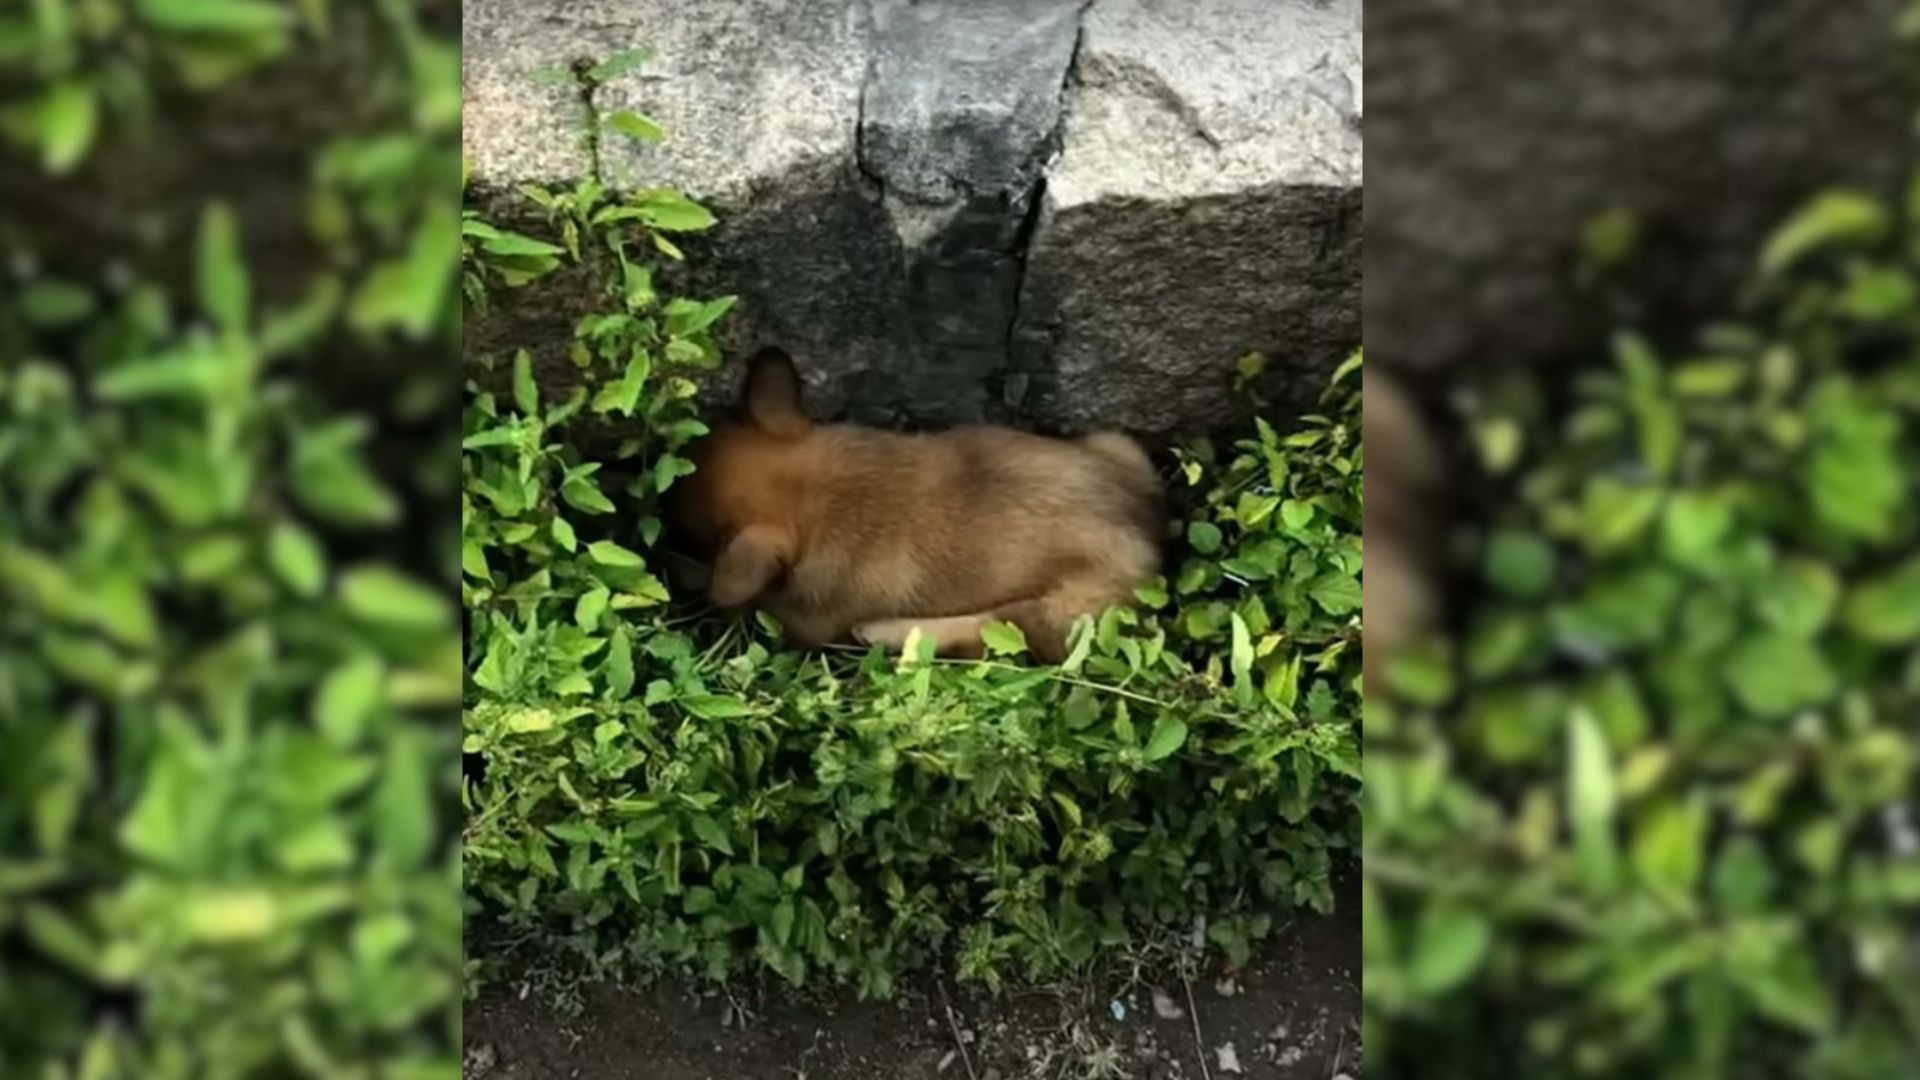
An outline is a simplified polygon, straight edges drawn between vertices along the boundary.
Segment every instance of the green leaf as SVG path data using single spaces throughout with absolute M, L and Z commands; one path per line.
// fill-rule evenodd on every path
M 1195 552 L 1202 555 L 1213 555 L 1219 551 L 1222 543 L 1222 532 L 1216 524 L 1206 521 L 1194 521 L 1189 523 L 1187 530 L 1188 542 Z
M 1177 752 L 1186 742 L 1189 727 L 1182 721 L 1172 717 L 1162 717 L 1156 723 L 1146 745 L 1143 755 L 1148 762 L 1157 762 Z
M 562 484 L 561 493 L 564 500 L 574 508 L 590 514 L 612 513 L 615 508 L 613 504 L 595 483 L 589 478 L 580 478 L 566 481 Z
M 1760 258 L 1760 266 L 1766 273 L 1776 273 L 1809 254 L 1822 249 L 1837 246 L 1855 246 L 1877 242 L 1891 230 L 1891 217 L 1886 207 L 1870 194 L 1850 191 L 1830 191 L 1817 196 L 1776 230 L 1765 246 Z
M 371 432 L 369 427 L 361 418 L 347 417 L 295 436 L 291 468 L 292 490 L 303 506 L 319 516 L 339 524 L 353 526 L 386 525 L 399 517 L 399 504 L 368 467 L 359 448 Z
M 731 310 L 737 301 L 737 297 L 729 295 L 704 303 L 680 299 L 671 300 L 666 309 L 668 333 L 676 337 L 684 337 L 696 334 L 706 329 Z
M 376 265 L 360 282 L 349 305 L 348 321 L 355 329 L 368 334 L 391 330 L 413 339 L 422 339 L 435 329 L 446 305 L 445 301 L 459 275 L 460 222 L 457 216 L 436 207 L 420 216 L 404 254 Z
M 131 577 L 119 575 L 102 575 L 95 579 L 92 621 L 120 644 L 137 649 L 151 648 L 158 635 L 158 621 L 150 598 L 143 583 Z
M 526 349 L 517 350 L 514 358 L 513 375 L 513 393 L 516 406 L 522 414 L 530 417 L 539 415 L 539 392 L 533 376 L 531 356 Z
M 774 938 L 780 945 L 785 946 L 790 942 L 796 913 L 792 900 L 784 900 L 776 905 L 772 913 L 771 926 Z
M 552 520 L 550 528 L 551 534 L 556 544 L 562 549 L 570 553 L 577 551 L 577 539 L 573 527 L 565 518 L 556 515 Z
M 610 115 L 605 122 L 608 127 L 621 134 L 649 143 L 658 142 L 664 138 L 665 133 L 654 121 L 630 110 L 619 110 Z
M 230 368 L 228 358 L 220 354 L 195 348 L 135 360 L 109 369 L 95 381 L 95 391 L 105 401 L 129 401 L 160 397 L 209 398 L 223 385 Z
M 1920 557 L 1909 560 L 1890 572 L 1869 579 L 1855 587 L 1847 599 L 1842 617 L 1846 629 L 1865 640 L 1880 645 L 1902 645 L 1920 639 Z
M 1470 909 L 1441 901 L 1432 901 L 1423 910 L 1415 931 L 1407 971 L 1410 989 L 1422 995 L 1441 995 L 1459 986 L 1478 970 L 1489 952 L 1493 938 L 1491 926 L 1484 917 Z
M 119 836 L 122 844 L 132 853 L 159 865 L 172 866 L 188 857 L 199 837 L 190 834 L 189 820 L 197 813 L 194 804 L 208 796 L 181 753 L 170 746 L 163 746 L 150 761 L 139 797 L 121 822 Z
M 711 227 L 715 222 L 713 215 L 705 208 L 678 192 L 667 190 L 656 190 L 644 194 L 635 202 L 634 207 L 641 219 L 654 228 L 666 231 L 702 231 Z
M 706 694 L 695 694 L 679 699 L 678 704 L 689 713 L 700 719 L 713 720 L 729 719 L 752 715 L 752 710 L 746 703 L 735 697 Z
M 492 582 L 492 572 L 486 557 L 484 546 L 478 541 L 471 539 L 464 539 L 461 546 L 461 563 L 463 573 L 481 581 Z
M 93 82 L 68 79 L 55 84 L 47 93 L 40 106 L 40 121 L 43 168 L 57 176 L 69 172 L 83 160 L 94 142 L 98 127 L 98 96 Z
M 47 904 L 34 903 L 24 909 L 21 925 L 27 937 L 42 954 L 52 958 L 85 975 L 93 975 L 99 961 L 99 949 L 77 922 Z
M 1916 301 L 1916 287 L 1912 275 L 1905 270 L 1894 268 L 1855 268 L 1842 297 L 1842 307 L 1855 317 L 1866 321 L 1877 322 L 1895 319 L 1914 310 Z
M 1686 362 L 1676 367 L 1671 375 L 1671 386 L 1677 396 L 1698 398 L 1720 398 L 1731 394 L 1744 385 L 1750 376 L 1752 365 L 1745 360 L 1718 358 Z
M 418 735 L 407 731 L 395 731 L 387 737 L 388 755 L 372 800 L 371 809 L 378 856 L 385 866 L 394 869 L 407 869 L 420 865 L 431 851 L 435 828 L 435 804 L 427 762 Z
M 376 656 L 364 655 L 347 661 L 334 668 L 321 683 L 315 698 L 314 719 L 316 728 L 332 744 L 339 747 L 349 747 L 357 744 L 365 731 L 367 723 L 384 698 L 385 667 Z
M 588 555 L 596 563 L 607 566 L 636 568 L 644 566 L 644 559 L 638 554 L 612 541 L 603 540 L 594 542 L 588 546 Z
M 622 415 L 632 415 L 638 403 L 642 389 L 651 369 L 651 360 L 645 351 L 636 348 L 621 378 L 604 385 L 594 398 L 592 408 L 597 413 L 618 412 Z
M 1497 475 L 1506 473 L 1518 463 L 1524 449 L 1524 433 L 1519 423 L 1511 417 L 1498 416 L 1487 418 L 1475 426 L 1474 435 L 1483 465 L 1490 473 Z
M 656 491 L 664 494 L 678 478 L 693 474 L 696 468 L 691 461 L 674 454 L 661 455 L 652 472 Z
M 603 674 L 608 694 L 616 700 L 628 697 L 632 690 L 635 679 L 631 644 L 625 625 L 617 625 L 608 642 L 608 650 L 603 669 Z
M 575 623 L 583 630 L 590 631 L 596 629 L 602 615 L 606 612 L 610 595 L 609 590 L 604 586 L 598 586 L 580 595 L 576 603 L 574 613 Z
M 621 50 L 588 70 L 586 74 L 588 79 L 595 83 L 602 83 L 640 68 L 652 58 L 652 51 L 640 46 Z
M 622 278 L 624 298 L 630 310 L 639 310 L 650 306 L 656 301 L 656 295 L 651 268 L 643 264 L 627 262 L 622 265 Z
M 1231 614 L 1230 670 L 1242 704 L 1250 704 L 1253 685 L 1251 676 L 1254 654 L 1250 631 L 1245 620 L 1237 611 Z
M 1010 622 L 996 620 L 988 623 L 982 628 L 981 637 L 991 655 L 1017 655 L 1026 651 L 1029 646 L 1024 633 L 1020 627 Z
M 1669 557 L 1684 565 L 1695 565 L 1713 556 L 1730 531 L 1733 521 L 1732 510 L 1724 497 L 1692 492 L 1679 492 L 1668 501 L 1663 517 L 1662 537 L 1664 550 Z
M 1842 381 L 1830 381 L 1816 390 L 1806 410 L 1813 415 L 1820 435 L 1803 480 L 1821 520 L 1842 534 L 1876 541 L 1888 538 L 1895 518 L 1910 499 L 1900 447 L 1902 422 L 1900 415 L 1862 390 Z
M 1841 586 L 1837 574 L 1827 565 L 1808 558 L 1789 559 L 1780 567 L 1772 587 L 1762 592 L 1757 604 L 1762 619 L 1781 632 L 1809 638 L 1827 626 L 1838 602 Z
M 1817 966 L 1814 951 L 1798 943 L 1792 943 L 1780 951 L 1774 963 L 1763 968 L 1744 971 L 1737 983 L 1760 1012 L 1771 1019 L 1811 1035 L 1822 1035 L 1831 1031 L 1835 1022 L 1836 1007 L 1826 980 Z
M 1615 206 L 1603 210 L 1589 218 L 1581 229 L 1581 251 L 1594 268 L 1611 268 L 1619 265 L 1639 247 L 1641 222 L 1631 209 Z
M 365 621 L 419 629 L 438 629 L 450 623 L 454 612 L 450 599 L 445 593 L 384 565 L 359 566 L 341 574 L 338 591 L 342 605 L 349 614 Z
M 482 249 L 491 254 L 506 256 L 526 256 L 531 257 L 558 256 L 566 253 L 564 248 L 517 233 L 494 230 L 482 241 Z
M 197 295 L 201 308 L 217 328 L 231 334 L 244 334 L 250 321 L 251 299 L 249 278 L 240 244 L 237 219 L 230 207 L 215 203 L 203 210 L 199 228 L 197 252 Z
M 1625 483 L 1608 476 L 1598 476 L 1587 485 L 1582 510 L 1583 534 L 1590 550 L 1599 553 L 1618 551 L 1639 538 L 1660 509 L 1662 493 L 1658 487 Z
M 1314 521 L 1316 513 L 1315 507 L 1310 503 L 1289 499 L 1280 504 L 1282 522 L 1289 531 L 1300 532 Z M 1250 528 L 1258 525 L 1270 511 L 1273 499 L 1255 500 L 1251 492 L 1243 497 L 1241 512 L 1236 515 L 1243 525 Z
M 275 573 L 284 584 L 298 596 L 309 599 L 319 596 L 325 585 L 326 567 L 324 554 L 319 544 L 307 531 L 291 522 L 282 520 L 273 525 L 268 538 L 268 560 Z
M 310 347 L 330 329 L 338 313 L 343 293 L 343 284 L 337 276 L 328 275 L 315 284 L 302 299 L 290 307 L 276 310 L 266 315 L 261 326 L 257 347 L 261 356 L 271 358 L 301 351 Z
M 1736 646 L 1725 662 L 1724 677 L 1732 693 L 1751 713 L 1770 718 L 1780 718 L 1830 699 L 1838 689 L 1836 676 L 1815 643 L 1799 635 L 1777 631 L 1754 634 Z
M 696 837 L 704 844 L 727 855 L 732 855 L 734 851 L 731 842 L 722 826 L 710 817 L 705 815 L 696 815 L 691 820 L 691 827 Z
M 1503 593 L 1518 598 L 1540 597 L 1551 584 L 1555 573 L 1555 556 L 1552 546 L 1540 536 L 1504 529 L 1492 535 L 1488 542 L 1485 558 L 1485 573 L 1489 582 Z
M 1633 863 L 1642 880 L 1660 894 L 1676 902 L 1691 902 L 1700 877 L 1709 822 L 1708 809 L 1705 800 L 1697 795 L 1686 799 L 1663 802 L 1652 809 L 1638 831 L 1633 847 Z
M 1616 796 L 1614 772 L 1604 733 L 1597 719 L 1585 708 L 1574 711 L 1568 726 L 1568 751 L 1567 812 L 1583 874 L 1590 887 L 1604 889 L 1611 885 L 1615 873 L 1614 820 Z
M 284 7 L 261 0 L 136 0 L 140 18 L 157 29 L 194 34 L 214 34 L 247 36 L 284 29 L 292 23 L 293 13 Z
M 1735 913 L 1756 912 L 1771 900 L 1776 884 L 1776 877 L 1763 847 L 1752 835 L 1741 835 L 1724 845 L 1713 870 L 1712 887 L 1716 902 Z
M 16 294 L 20 312 L 27 322 L 38 328 L 58 330 L 75 325 L 93 313 L 96 307 L 93 293 L 85 288 L 57 278 L 39 278 L 25 285 Z
M 1331 615 L 1342 616 L 1361 610 L 1363 598 L 1360 582 L 1350 574 L 1335 571 L 1324 574 L 1314 580 L 1308 587 L 1308 594 L 1316 603 Z

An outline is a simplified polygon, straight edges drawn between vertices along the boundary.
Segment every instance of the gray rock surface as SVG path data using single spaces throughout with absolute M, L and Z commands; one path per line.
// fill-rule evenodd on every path
M 637 108 L 667 129 L 664 144 L 603 140 L 597 168 L 615 185 L 679 185 L 714 208 L 722 225 L 687 246 L 697 288 L 741 294 L 724 334 L 736 357 L 761 344 L 781 344 L 798 358 L 819 412 L 906 425 L 1004 418 L 1056 429 L 1116 425 L 1156 435 L 1229 421 L 1238 406 L 1229 390 L 1235 358 L 1256 349 L 1277 358 L 1269 387 L 1284 402 L 1304 401 L 1359 338 L 1359 3 L 1355 0 L 988 0 L 966 4 L 903 0 L 719 0 L 690 6 L 665 0 L 468 0 L 465 11 L 466 137 L 477 189 L 494 200 L 523 181 L 560 182 L 591 174 L 596 162 L 568 127 L 579 99 L 533 73 L 644 44 L 658 59 L 597 92 L 598 111 Z M 563 346 L 568 297 L 512 296 L 470 332 L 470 353 L 515 344 Z M 711 386 L 715 398 L 730 393 L 726 372 Z
M 1074 428 L 1106 423 L 1153 431 L 1164 417 L 1220 417 L 1232 411 L 1232 362 L 1250 349 L 1267 351 L 1274 362 L 1269 390 L 1294 407 L 1314 401 L 1327 371 L 1360 341 L 1361 171 L 1360 2 L 1288 3 L 1212 0 L 1203 12 L 1162 0 L 1099 0 L 1086 15 L 1060 157 L 1047 178 L 1044 203 L 1031 245 L 1013 362 L 1031 384 L 1036 411 Z
M 862 167 L 882 185 L 887 195 L 923 204 L 949 204 L 973 195 L 1023 191 L 1037 180 L 1056 142 L 1065 81 L 1086 0 L 980 0 L 955 17 L 954 8 L 904 0 L 874 0 L 875 37 L 865 85 L 859 137 Z
M 1686 319 L 1712 313 L 1731 295 L 1767 230 L 1805 194 L 1831 181 L 1889 186 L 1903 174 L 1910 114 L 1891 26 L 1903 0 L 1676 3 L 1665 0 L 1541 3 L 1536 0 L 1368 0 L 1366 71 L 1373 106 L 1365 311 L 1370 361 L 1431 371 L 1504 359 L 1551 359 L 1592 340 L 1571 283 L 1579 230 L 1594 215 L 1615 205 L 1638 212 L 1657 255 L 1640 281 L 1657 319 Z

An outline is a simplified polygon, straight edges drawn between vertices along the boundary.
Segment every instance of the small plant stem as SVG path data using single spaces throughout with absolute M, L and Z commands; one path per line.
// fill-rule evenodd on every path
M 1196 1049 L 1202 1071 L 1203 1080 L 1212 1080 L 1212 1075 L 1207 1060 L 1207 1051 L 1201 1029 L 1195 1000 L 1184 961 L 1179 966 L 1183 987 L 1188 1004 L 1188 1012 L 1192 1025 Z
M 937 980 L 936 985 L 939 990 L 944 1012 L 964 1066 L 970 1080 L 978 1080 L 974 1067 L 957 1021 L 956 1015 L 945 988 L 944 980 Z

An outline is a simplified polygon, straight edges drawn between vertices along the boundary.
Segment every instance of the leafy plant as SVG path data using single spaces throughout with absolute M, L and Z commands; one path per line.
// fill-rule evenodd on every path
M 187 251 L 182 281 L 150 279 L 107 261 L 126 252 L 64 252 L 58 277 L 24 251 L 19 278 L 0 291 L 0 953 L 0 1073 L 17 1077 L 443 1076 L 455 1060 L 459 918 L 448 805 L 459 648 L 447 561 L 416 539 L 432 523 L 405 494 L 452 501 L 447 486 L 391 467 L 397 450 L 418 450 L 422 437 L 401 430 L 446 405 L 430 372 L 458 341 L 453 228 L 435 177 L 450 178 L 459 107 L 452 44 L 418 27 L 409 4 L 388 2 L 354 47 L 383 58 L 384 84 L 363 103 L 377 127 L 309 147 L 315 236 L 323 257 L 310 275 L 249 255 L 264 216 L 219 201 L 169 209 L 195 222 L 189 236 L 155 235 L 157 249 Z M 48 0 L 0 20 L 0 67 L 38 89 L 6 113 L 51 175 L 79 167 L 88 151 L 140 135 L 137 105 L 271 60 L 295 45 L 345 47 L 320 32 L 326 7 L 252 2 L 77 4 Z M 371 381 L 391 404 L 376 418 L 349 406 L 333 358 L 374 353 L 403 374 Z M 266 280 L 296 282 L 291 299 L 270 296 Z M 93 122 L 94 110 L 125 121 L 125 128 Z M 70 178 L 75 202 L 95 194 Z
M 1228 444 L 1183 449 L 1177 469 L 1191 496 L 1176 579 L 1143 586 L 1141 610 L 1117 610 L 1083 624 L 1063 665 L 1026 664 L 1017 630 L 993 627 L 983 662 L 783 649 L 764 620 L 729 624 L 674 596 L 662 568 L 660 497 L 691 470 L 680 449 L 707 430 L 695 413 L 695 374 L 720 362 L 708 334 L 734 303 L 668 295 L 649 260 L 681 258 L 672 236 L 709 227 L 713 217 L 680 193 L 640 187 L 618 195 L 593 178 L 564 191 L 523 192 L 545 216 L 544 236 L 505 230 L 468 210 L 467 299 L 546 277 L 599 299 L 562 357 L 511 349 L 470 384 L 463 450 L 468 665 L 465 875 L 482 961 L 515 940 L 570 953 L 595 973 L 678 972 L 722 979 L 758 965 L 795 983 L 824 976 L 884 995 L 905 966 L 941 957 L 985 981 L 1070 972 L 1143 931 L 1204 920 L 1213 942 L 1240 960 L 1284 907 L 1330 905 L 1329 861 L 1357 841 L 1359 427 L 1355 356 L 1318 415 L 1286 434 L 1264 419 Z
M 1919 633 L 1920 313 L 1914 288 L 1920 219 L 1857 192 L 1822 194 L 1781 226 L 1764 249 L 1743 313 L 1667 357 L 1631 331 L 1616 336 L 1614 362 L 1559 400 L 1524 378 L 1487 387 L 1473 415 L 1491 518 L 1469 538 L 1476 601 L 1463 637 L 1401 670 L 1402 707 L 1369 711 L 1364 915 L 1370 1050 L 1391 1069 L 1424 1076 L 1514 1074 L 1869 1078 L 1920 1070 L 1920 755 L 1914 724 Z

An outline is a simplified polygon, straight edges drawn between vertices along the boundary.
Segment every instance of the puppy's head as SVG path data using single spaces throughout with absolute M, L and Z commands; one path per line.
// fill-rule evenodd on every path
M 794 364 L 784 352 L 768 348 L 750 362 L 741 417 L 723 424 L 689 448 L 696 471 L 673 487 L 669 510 L 670 525 L 686 553 L 711 565 L 710 594 L 715 603 L 729 607 L 747 603 L 777 581 L 790 566 L 794 554 L 797 505 L 793 483 L 796 451 L 813 429 L 800 401 L 800 381 Z

